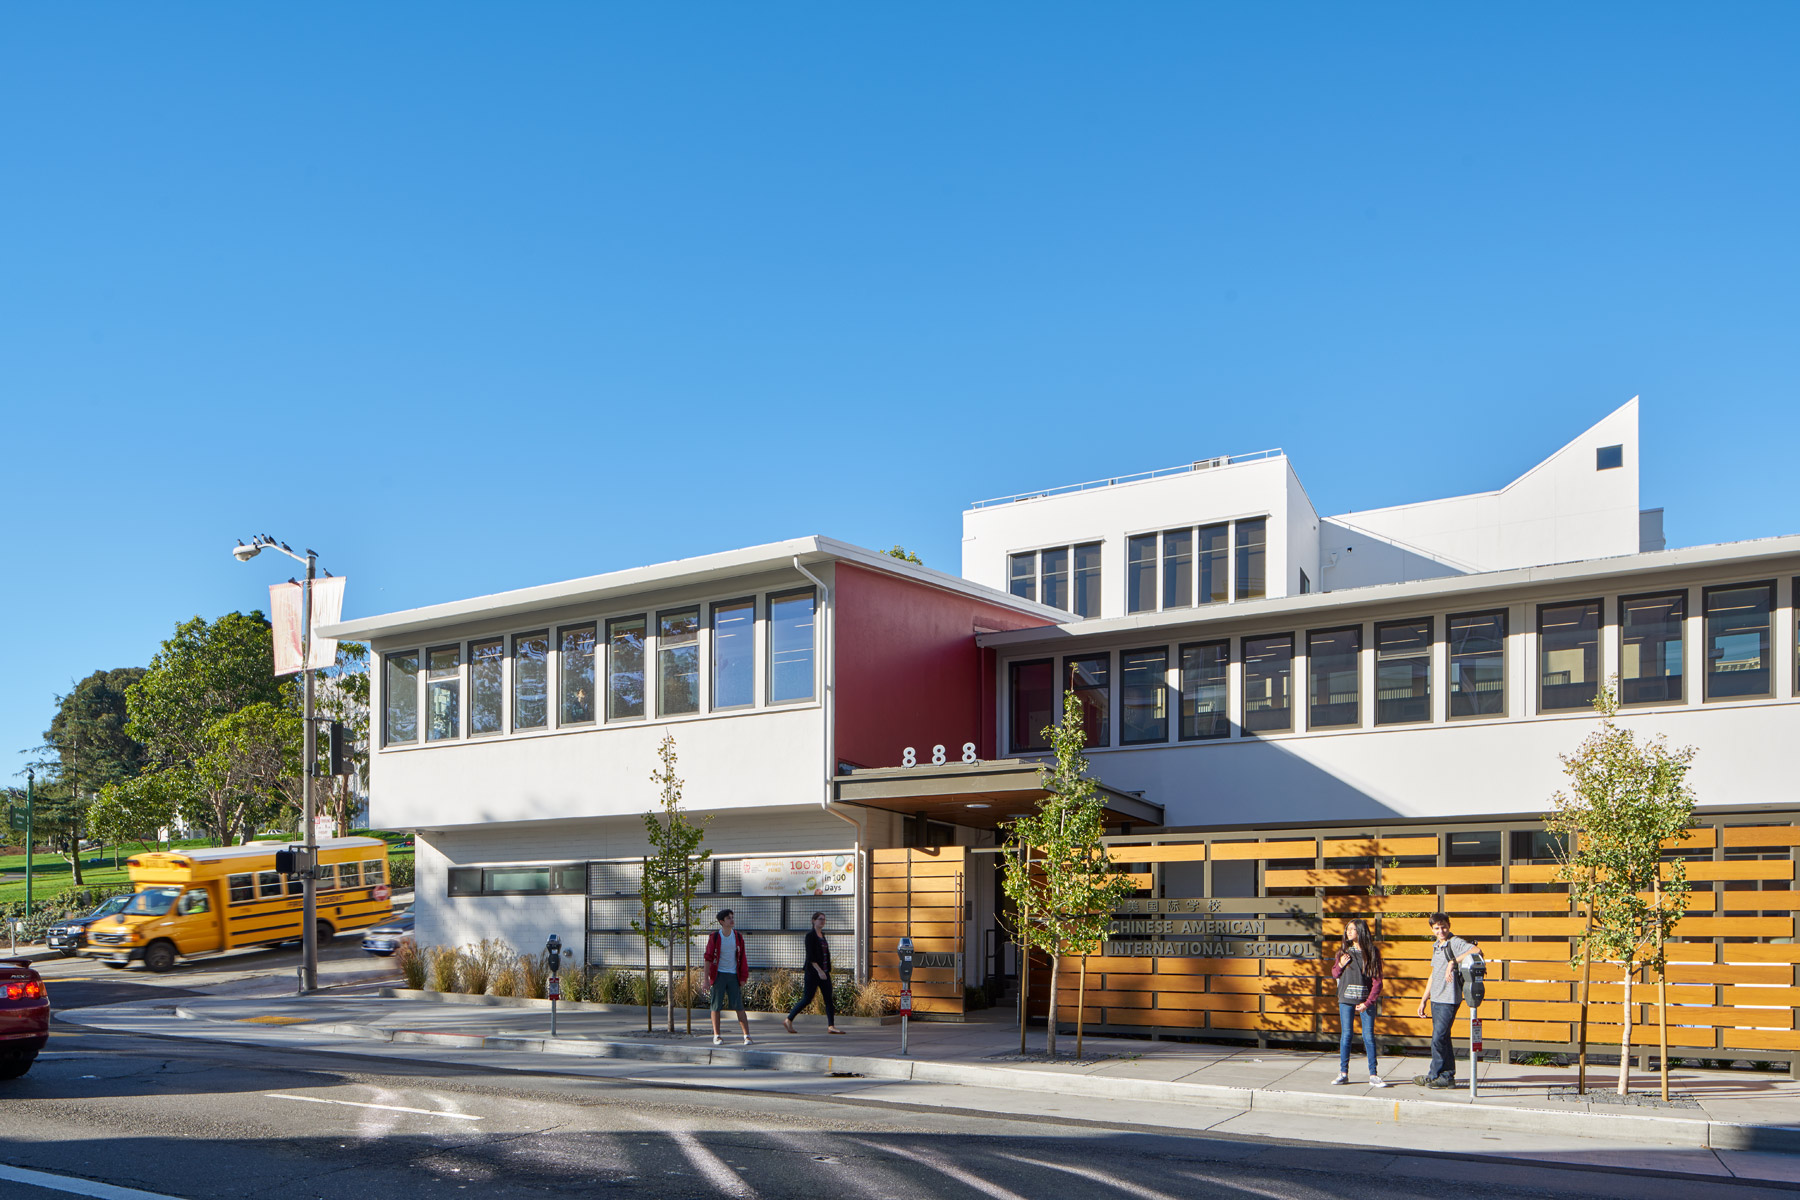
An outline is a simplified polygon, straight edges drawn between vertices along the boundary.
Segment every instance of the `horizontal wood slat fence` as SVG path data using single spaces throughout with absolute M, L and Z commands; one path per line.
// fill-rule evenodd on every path
M 1415 1017 L 1431 954 L 1427 916 L 1437 909 L 1452 914 L 1455 933 L 1480 941 L 1489 965 L 1483 1014 L 1488 1048 L 1569 1051 L 1574 1043 L 1580 969 L 1570 966 L 1571 944 L 1585 924 L 1557 877 L 1541 822 L 1510 820 L 1440 826 L 1436 833 L 1353 833 L 1340 826 L 1301 836 L 1288 829 L 1262 837 L 1245 832 L 1107 839 L 1120 870 L 1148 873 L 1152 886 L 1121 908 L 1107 952 L 1088 958 L 1085 1021 L 1090 1029 L 1281 1041 L 1336 1040 L 1339 1019 L 1329 963 L 1347 917 L 1366 917 L 1381 943 L 1385 963 L 1378 1035 L 1387 1043 L 1428 1041 L 1431 1021 Z M 1705 812 L 1690 838 L 1665 852 L 1685 860 L 1693 891 L 1668 952 L 1669 1044 L 1675 1056 L 1787 1060 L 1791 1071 L 1799 1054 L 1800 948 L 1793 943 L 1800 890 L 1794 874 L 1800 810 Z M 1594 963 L 1587 1044 L 1597 1054 L 1616 1044 L 1625 1018 L 1622 967 Z M 1634 1053 L 1656 1045 L 1655 974 L 1641 971 L 1631 997 Z M 1058 1024 L 1073 1025 L 1080 959 L 1065 959 L 1060 975 Z M 1214 863 L 1228 863 L 1237 891 L 1254 870 L 1254 896 L 1212 897 Z M 1033 1015 L 1047 1012 L 1049 970 L 1034 957 L 1030 990 Z M 1171 887 L 1163 876 L 1180 863 L 1188 882 Z M 1268 932 L 1246 936 L 1228 931 L 1260 928 Z

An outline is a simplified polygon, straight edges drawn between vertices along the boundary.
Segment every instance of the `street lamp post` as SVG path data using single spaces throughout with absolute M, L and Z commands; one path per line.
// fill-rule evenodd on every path
M 317 891 L 316 886 L 317 843 L 315 822 L 314 767 L 316 752 L 315 698 L 314 673 L 310 666 L 312 610 L 311 595 L 316 572 L 316 553 L 309 549 L 303 556 L 270 537 L 259 535 L 248 546 L 240 542 L 231 552 L 240 561 L 248 561 L 266 548 L 276 549 L 306 566 L 301 601 L 301 667 L 303 703 L 302 819 L 305 852 L 302 870 L 303 900 L 303 925 L 300 991 L 305 993 L 318 989 Z

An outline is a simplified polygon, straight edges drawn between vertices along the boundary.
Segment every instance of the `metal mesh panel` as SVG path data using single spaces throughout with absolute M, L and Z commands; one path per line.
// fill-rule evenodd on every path
M 636 896 L 640 887 L 642 872 L 641 862 L 590 862 L 588 877 L 589 896 L 605 896 L 626 893 Z
M 740 893 L 742 878 L 742 859 L 717 859 L 716 861 L 718 869 L 716 887 L 721 895 L 736 895 Z
M 814 912 L 824 912 L 826 916 L 826 930 L 828 934 L 841 932 L 847 934 L 852 932 L 855 909 L 855 897 L 838 896 L 834 897 L 797 897 L 789 899 L 785 929 L 803 932 L 811 928 L 811 917 Z
M 589 898 L 589 928 L 595 930 L 623 931 L 631 928 L 633 920 L 641 920 L 641 904 L 636 897 L 610 897 L 606 898 Z
M 753 971 L 766 968 L 782 967 L 797 969 L 804 965 L 804 945 L 803 934 L 766 932 L 752 935 L 745 941 Z
M 706 916 L 707 921 L 716 923 L 717 913 L 723 908 L 733 908 L 736 926 L 748 932 L 763 930 L 776 930 L 782 927 L 781 899 L 777 897 L 764 897 L 752 898 L 729 896 L 715 901 Z

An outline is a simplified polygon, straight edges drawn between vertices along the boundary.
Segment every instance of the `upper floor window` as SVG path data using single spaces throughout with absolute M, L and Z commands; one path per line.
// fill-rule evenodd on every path
M 607 642 L 606 661 L 607 701 L 607 720 L 642 718 L 645 714 L 645 654 L 646 618 L 640 615 L 609 620 L 606 624 Z
M 559 630 L 559 652 L 558 675 L 559 702 L 558 725 L 563 726 L 592 723 L 596 717 L 595 658 L 596 626 L 591 622 L 581 625 L 564 627 Z
M 1128 613 L 1156 611 L 1157 605 L 1157 558 L 1158 534 L 1131 536 L 1127 541 L 1126 582 L 1126 609 Z
M 1774 584 L 1765 582 L 1704 589 L 1703 602 L 1706 630 L 1706 700 L 1771 696 L 1770 641 L 1774 594 Z
M 1053 723 L 1055 708 L 1055 680 L 1053 659 L 1025 661 L 1010 664 L 1008 708 L 1011 752 L 1026 753 L 1048 750 L 1049 744 L 1045 731 Z
M 1506 715 L 1505 679 L 1506 611 L 1451 615 L 1447 622 L 1449 676 L 1448 697 L 1450 719 Z
M 460 644 L 430 649 L 427 653 L 426 713 L 426 739 L 430 741 L 458 738 L 461 729 L 460 694 L 461 683 Z
M 513 706 L 512 729 L 517 730 L 546 727 L 548 720 L 549 659 L 550 649 L 549 636 L 547 630 L 533 633 L 514 635 L 512 649 Z
M 470 735 L 475 736 L 502 732 L 504 717 L 504 643 L 501 638 L 471 643 L 469 647 L 470 673 Z
M 1200 604 L 1225 602 L 1229 600 L 1229 526 L 1224 523 L 1201 527 L 1198 531 L 1198 584 L 1197 599 Z
M 1066 547 L 1042 550 L 1040 557 L 1042 603 L 1050 607 L 1069 610 L 1069 552 Z
M 1291 635 L 1243 639 L 1243 726 L 1247 732 L 1279 732 L 1293 729 L 1293 718 L 1291 690 L 1295 638 Z
M 780 703 L 812 699 L 814 693 L 814 654 L 815 598 L 813 590 L 809 589 L 770 596 L 768 625 L 769 703 Z
M 1603 470 L 1619 468 L 1623 466 L 1623 444 L 1616 444 L 1597 448 L 1596 455 L 1596 470 Z
M 1101 614 L 1101 544 L 1096 542 L 1075 545 L 1073 549 L 1074 561 L 1074 590 L 1072 611 L 1077 615 L 1086 618 L 1098 618 Z
M 1193 531 L 1189 529 L 1167 531 L 1162 536 L 1162 561 L 1163 605 L 1165 609 L 1191 606 L 1193 602 Z
M 1222 738 L 1229 736 L 1228 702 L 1229 642 L 1222 640 L 1180 646 L 1181 710 L 1179 736 L 1183 741 Z
M 1433 627 L 1432 618 L 1382 623 L 1375 626 L 1375 651 L 1376 725 L 1430 721 Z
M 1620 676 L 1620 703 L 1628 704 L 1679 703 L 1683 700 L 1685 591 L 1659 595 L 1622 598 L 1619 603 L 1621 651 Z
M 657 645 L 658 664 L 657 711 L 660 716 L 692 714 L 699 711 L 699 608 L 689 608 L 659 614 Z
M 1008 555 L 1008 586 L 1011 594 L 1024 600 L 1035 601 L 1085 617 L 1100 616 L 1101 543 L 1094 542 Z
M 755 603 L 751 598 L 713 604 L 711 611 L 713 640 L 712 649 L 712 708 L 718 710 L 745 707 L 754 704 Z
M 1266 543 L 1267 521 L 1263 518 L 1235 522 L 1236 544 L 1236 587 L 1235 598 L 1239 600 L 1261 598 L 1266 595 Z
M 389 745 L 417 742 L 419 735 L 419 714 L 418 681 L 420 659 L 417 651 L 387 654 L 385 662 L 383 743 Z
M 1586 708 L 1592 705 L 1598 691 L 1601 601 L 1595 600 L 1569 604 L 1543 605 L 1539 607 L 1539 663 L 1540 711 L 1560 711 Z
M 1086 747 L 1110 746 L 1110 653 L 1065 659 L 1065 684 L 1075 695 L 1082 709 Z
M 1122 652 L 1120 658 L 1121 692 L 1121 745 L 1161 743 L 1168 740 L 1168 689 L 1167 684 L 1168 652 L 1166 648 Z
M 1355 726 L 1360 723 L 1360 652 L 1361 626 L 1352 626 L 1339 629 L 1315 631 L 1308 635 L 1308 667 L 1310 699 L 1308 722 L 1309 728 Z
M 1029 601 L 1036 601 L 1037 570 L 1038 554 L 1034 551 L 1009 555 L 1009 591 L 1016 597 Z

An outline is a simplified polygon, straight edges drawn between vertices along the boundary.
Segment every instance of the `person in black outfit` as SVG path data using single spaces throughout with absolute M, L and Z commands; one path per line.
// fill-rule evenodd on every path
M 804 992 L 801 998 L 785 1016 L 784 1025 L 788 1033 L 795 1033 L 794 1020 L 811 1002 L 815 992 L 822 992 L 829 1034 L 840 1034 L 844 1032 L 836 1027 L 835 1002 L 831 973 L 830 946 L 824 934 L 827 914 L 815 911 L 812 918 L 812 928 L 805 936 Z

